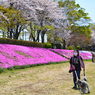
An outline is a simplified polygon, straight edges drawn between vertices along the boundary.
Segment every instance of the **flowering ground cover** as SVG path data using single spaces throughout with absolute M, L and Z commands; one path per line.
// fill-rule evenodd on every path
M 51 62 L 56 62 L 67 61 L 69 60 L 65 58 L 47 49 L 42 48 L 30 47 L 16 45 L 0 44 L 0 67 L 7 68 L 17 66 L 29 65 L 40 64 L 45 64 Z
M 50 49 L 68 58 L 72 58 L 70 57 L 73 56 L 73 50 L 69 50 L 61 49 Z
M 54 52 L 58 52 L 57 53 L 68 58 L 71 58 L 73 55 L 74 50 L 70 50 L 62 49 L 50 49 L 54 51 Z M 91 52 L 87 51 L 79 51 L 80 56 L 84 59 L 91 59 L 92 57 Z
M 92 55 L 90 51 L 79 51 L 80 55 L 83 59 L 92 59 Z

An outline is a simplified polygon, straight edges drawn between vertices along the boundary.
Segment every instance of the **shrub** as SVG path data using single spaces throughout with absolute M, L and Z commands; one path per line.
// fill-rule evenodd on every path
M 14 68 L 12 67 L 10 67 L 6 69 L 10 70 L 14 70 Z
M 53 43 L 51 43 L 52 47 L 53 48 L 54 48 Z
M 5 68 L 1 68 L 0 66 L 0 73 L 7 71 L 6 70 Z
M 52 48 L 52 47 L 51 43 L 44 43 L 44 48 Z
M 74 50 L 75 48 L 75 46 L 71 45 L 73 46 L 69 46 L 65 48 L 69 50 Z
M 31 66 L 29 65 L 24 65 L 19 68 L 22 69 L 29 68 Z
M 21 66 L 17 66 L 6 68 L 9 70 L 15 70 L 28 68 L 33 66 L 29 65 L 23 65 Z
M 84 48 L 82 48 L 82 50 L 87 50 Z
M 55 44 L 56 48 L 57 49 L 61 49 L 61 44 Z
M 13 68 L 14 70 L 21 69 L 21 66 L 14 66 Z
M 80 46 L 77 46 L 77 49 L 80 50 Z
M 35 47 L 39 47 L 43 48 L 43 44 L 38 42 L 26 41 L 19 40 L 15 39 L 4 38 L 0 38 L 0 43 L 5 44 L 20 45 L 25 46 Z
M 53 50 L 56 46 L 56 49 L 61 49 L 61 44 L 57 44 L 51 43 Z

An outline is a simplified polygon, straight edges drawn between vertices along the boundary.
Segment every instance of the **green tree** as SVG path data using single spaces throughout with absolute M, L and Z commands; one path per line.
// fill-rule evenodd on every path
M 64 7 L 67 17 L 68 22 L 69 20 L 70 27 L 69 25 L 68 30 L 71 30 L 72 31 L 71 34 L 77 33 L 76 32 L 84 35 L 89 38 L 91 38 L 91 27 L 89 23 L 91 20 L 89 16 L 88 18 L 88 13 L 86 13 L 84 8 L 80 8 L 82 7 L 78 4 L 76 4 L 75 0 L 63 0 L 65 1 L 61 0 L 57 2 L 59 2 L 59 7 Z
M 89 38 L 91 38 L 91 26 L 90 25 L 84 26 L 79 26 L 73 25 L 71 26 L 71 30 L 72 32 L 73 30 L 72 34 L 75 33 L 80 33 L 88 37 Z M 73 31 L 74 29 L 76 31 Z
M 91 20 L 89 16 L 88 18 L 88 13 L 86 13 L 84 8 L 81 8 L 79 4 L 76 4 L 75 0 L 66 0 L 62 1 L 63 0 L 59 1 L 59 7 L 64 7 L 65 11 L 67 15 L 67 19 L 68 19 L 70 24 L 73 25 L 78 25 L 86 23 L 90 21 Z
M 25 30 L 25 26 L 27 23 L 25 18 L 24 18 L 19 10 L 15 10 L 15 9 L 11 7 L 7 8 L 5 8 L 2 6 L 0 6 L 0 11 L 2 11 L 5 16 L 7 16 L 8 19 L 10 23 L 9 23 L 3 19 L 1 19 L 1 21 L 0 25 L 2 25 L 1 29 L 2 28 L 3 31 L 3 27 L 6 31 L 7 29 L 7 36 L 8 38 L 12 38 L 12 34 L 14 39 L 18 39 L 19 35 L 24 28 Z
M 3 34 L 2 34 L 5 39 L 7 30 L 6 28 L 6 24 L 10 24 L 9 23 L 4 17 L 0 16 L 0 30 L 1 30 Z M 7 12 L 7 9 L 2 6 L 0 6 L 0 13 L 5 14 L 3 13 Z

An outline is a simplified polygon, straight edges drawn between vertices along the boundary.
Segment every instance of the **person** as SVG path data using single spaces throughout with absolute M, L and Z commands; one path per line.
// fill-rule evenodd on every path
M 93 52 L 91 52 L 92 56 L 92 62 L 94 62 L 94 56 Z
M 80 79 L 80 75 L 81 69 L 82 67 L 84 72 L 85 70 L 85 68 L 83 60 L 81 56 L 79 56 L 79 50 L 74 50 L 74 55 L 71 57 L 70 62 L 70 66 L 73 68 L 75 68 L 77 75 L 78 79 Z M 74 84 L 73 88 L 76 89 L 77 87 L 76 83 L 75 83 L 77 80 L 76 75 L 74 70 L 72 71 L 73 73 L 73 80 Z
M 95 57 L 94 59 L 95 55 L 95 52 L 91 52 L 92 56 L 92 62 L 94 62 L 94 61 Z

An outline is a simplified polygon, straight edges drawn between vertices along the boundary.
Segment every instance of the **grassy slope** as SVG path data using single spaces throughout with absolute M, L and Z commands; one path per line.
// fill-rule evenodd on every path
M 8 71 L 5 73 L 0 74 L 0 95 L 81 95 L 79 90 L 76 90 L 72 89 L 73 85 L 72 78 L 72 74 L 68 73 L 69 68 L 69 64 L 68 62 L 66 63 L 55 64 L 45 65 L 29 68 L 19 70 L 9 71 Z M 95 95 L 95 63 L 93 63 L 90 61 L 85 61 L 86 69 L 86 77 L 87 77 L 91 92 L 89 95 Z M 83 76 L 83 72 L 81 72 L 81 79 Z

